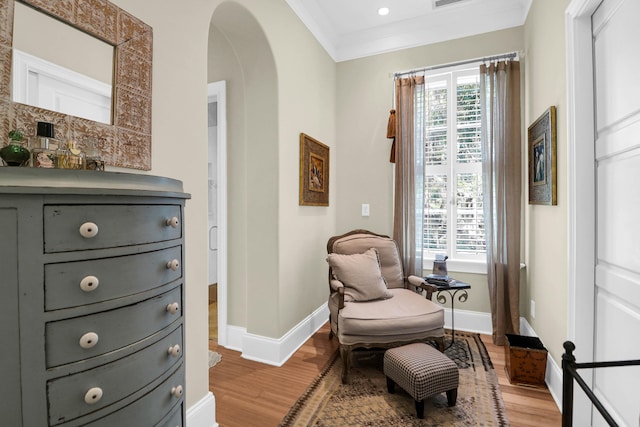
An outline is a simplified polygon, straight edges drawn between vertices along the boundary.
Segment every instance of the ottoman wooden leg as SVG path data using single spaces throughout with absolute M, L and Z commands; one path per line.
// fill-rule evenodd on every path
M 454 406 L 456 405 L 457 395 L 457 388 L 455 389 L 453 389 L 446 392 L 448 404 L 449 407 Z
M 422 401 L 415 401 L 415 406 L 416 410 L 417 418 L 422 419 L 424 418 L 424 400 L 420 400 Z
M 395 383 L 391 378 L 387 376 L 386 379 L 388 392 L 391 394 L 393 394 L 395 390 Z

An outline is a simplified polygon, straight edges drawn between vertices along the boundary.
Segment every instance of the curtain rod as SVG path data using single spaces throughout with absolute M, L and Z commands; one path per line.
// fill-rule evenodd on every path
M 402 76 L 434 70 L 444 68 L 475 63 L 483 62 L 492 61 L 503 59 L 513 59 L 518 56 L 518 52 L 513 52 L 504 54 L 461 61 L 438 65 L 426 67 L 415 69 L 409 71 L 397 72 L 393 74 L 394 79 L 398 77 Z

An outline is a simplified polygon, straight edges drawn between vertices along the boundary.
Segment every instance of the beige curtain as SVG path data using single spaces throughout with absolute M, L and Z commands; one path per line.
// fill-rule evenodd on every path
M 424 76 L 413 76 L 408 78 L 397 78 L 396 83 L 396 119 L 395 144 L 395 174 L 394 229 L 393 236 L 399 247 L 404 264 L 405 274 L 423 276 L 422 248 L 423 198 L 424 189 L 423 150 L 423 122 L 424 114 L 414 114 L 423 110 L 422 105 L 424 101 Z
M 518 61 L 507 61 L 480 67 L 480 79 L 482 118 L 482 123 L 484 206 L 489 291 L 492 314 L 493 342 L 498 345 L 504 345 L 506 333 L 519 334 L 519 301 L 521 206 L 521 145 L 520 102 L 520 70 Z

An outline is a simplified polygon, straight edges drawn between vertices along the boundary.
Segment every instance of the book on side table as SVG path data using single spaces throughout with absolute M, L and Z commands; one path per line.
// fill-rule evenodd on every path
M 456 280 L 451 277 L 447 275 L 440 275 L 430 274 L 424 278 L 426 282 L 434 285 L 438 287 L 450 287 L 456 284 Z

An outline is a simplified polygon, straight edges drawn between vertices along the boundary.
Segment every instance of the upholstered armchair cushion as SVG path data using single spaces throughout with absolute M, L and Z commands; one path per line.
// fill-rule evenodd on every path
M 371 248 L 362 253 L 356 254 L 342 254 L 332 253 L 328 254 L 327 261 L 331 267 L 334 278 L 341 282 L 345 286 L 344 293 L 344 301 L 369 301 L 390 298 L 393 296 L 388 290 L 384 279 L 381 272 L 377 249 Z
M 402 264 L 398 262 L 399 256 L 397 245 L 391 238 L 368 234 L 354 234 L 335 241 L 329 253 L 350 254 L 355 254 L 362 253 L 371 248 L 375 248 L 377 250 L 380 263 L 380 268 L 388 289 L 397 288 L 405 288 Z
M 353 344 L 366 342 L 379 343 L 389 343 L 412 339 L 417 339 L 429 336 L 443 336 L 444 311 L 441 307 L 407 289 L 389 289 L 394 298 L 382 300 L 372 301 L 365 304 L 359 303 L 346 303 L 343 309 L 339 309 L 337 296 L 329 299 L 329 307 L 331 315 L 337 325 L 338 338 L 342 344 Z

